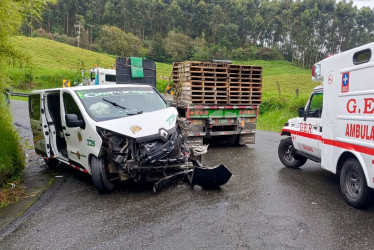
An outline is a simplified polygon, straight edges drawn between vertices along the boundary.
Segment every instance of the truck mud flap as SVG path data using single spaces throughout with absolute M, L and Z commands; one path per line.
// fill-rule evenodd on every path
M 213 188 L 221 186 L 227 183 L 233 174 L 226 168 L 224 164 L 221 164 L 217 166 L 213 167 L 207 167 L 200 164 L 199 162 L 192 160 L 194 166 L 192 174 L 189 179 L 192 186 L 197 185 L 207 188 Z

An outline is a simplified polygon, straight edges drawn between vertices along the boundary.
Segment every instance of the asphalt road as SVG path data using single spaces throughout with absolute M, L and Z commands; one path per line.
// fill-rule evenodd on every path
M 277 146 L 281 138 L 278 133 L 258 131 L 256 137 L 256 144 L 230 148 L 214 146 L 209 148 L 209 152 L 203 158 L 203 162 L 208 165 L 225 164 L 233 173 L 231 180 L 219 190 L 205 190 L 199 187 L 192 188 L 186 183 L 180 183 L 169 187 L 158 193 L 153 193 L 151 186 L 132 184 L 121 185 L 116 191 L 108 195 L 100 195 L 93 185 L 90 176 L 67 167 L 62 169 L 56 174 L 58 181 L 47 201 L 35 211 L 28 216 L 18 228 L 0 242 L 0 249 L 81 249 L 85 248 L 148 249 L 321 249 L 372 249 L 374 244 L 374 233 L 371 229 L 374 222 L 374 205 L 367 210 L 357 210 L 347 205 L 342 198 L 336 176 L 320 168 L 318 164 L 308 161 L 305 166 L 297 170 L 284 168 L 277 157 Z

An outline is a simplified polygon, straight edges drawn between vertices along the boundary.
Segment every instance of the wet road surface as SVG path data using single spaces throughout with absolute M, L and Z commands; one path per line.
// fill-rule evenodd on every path
M 320 168 L 318 164 L 309 161 L 299 170 L 284 168 L 277 157 L 277 146 L 281 138 L 278 133 L 258 131 L 256 137 L 256 144 L 230 148 L 215 146 L 209 148 L 209 152 L 203 158 L 203 162 L 208 165 L 216 165 L 223 163 L 232 171 L 233 175 L 230 181 L 219 190 L 206 190 L 199 187 L 192 188 L 186 183 L 182 182 L 167 188 L 158 193 L 153 193 L 151 186 L 130 183 L 119 186 L 115 192 L 107 195 L 100 195 L 93 185 L 90 176 L 66 167 L 55 173 L 60 184 L 44 205 L 27 217 L 17 230 L 4 238 L 0 243 L 0 248 L 5 249 L 40 248 L 44 249 L 83 248 L 160 249 L 332 249 L 373 249 L 374 233 L 371 229 L 374 222 L 374 206 L 367 210 L 357 210 L 347 205 L 342 198 L 336 176 Z

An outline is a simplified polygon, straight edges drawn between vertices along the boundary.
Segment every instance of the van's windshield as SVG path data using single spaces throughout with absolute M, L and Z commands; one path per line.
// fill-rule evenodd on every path
M 123 88 L 114 87 L 110 88 L 95 88 L 83 90 L 77 90 L 75 91 L 79 97 L 88 113 L 94 120 L 99 121 L 114 119 L 127 116 L 136 115 L 143 113 L 150 112 L 162 109 L 167 108 L 167 104 L 152 87 L 140 87 L 142 88 L 133 87 Z

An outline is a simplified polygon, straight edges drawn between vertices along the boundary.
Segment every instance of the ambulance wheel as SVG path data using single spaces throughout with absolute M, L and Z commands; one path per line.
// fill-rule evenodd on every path
M 91 169 L 92 179 L 95 186 L 99 191 L 101 193 L 109 193 L 114 189 L 114 185 L 113 183 L 109 181 L 109 173 L 105 164 L 104 159 L 93 156 L 91 159 Z
M 291 168 L 298 168 L 305 164 L 306 160 L 308 159 L 302 156 L 296 155 L 295 154 L 295 150 L 292 141 L 291 136 L 287 138 L 282 140 L 281 141 L 278 148 L 278 155 L 280 160 L 286 167 Z
M 54 158 L 47 158 L 49 159 L 44 158 L 44 160 L 47 166 L 51 169 L 55 169 L 59 167 L 60 163 L 60 161 Z
M 340 173 L 340 183 L 341 191 L 346 202 L 350 205 L 356 208 L 364 208 L 368 206 L 371 199 L 372 191 L 367 185 L 365 175 L 362 169 L 360 164 L 357 159 L 352 158 L 347 160 L 344 164 Z

